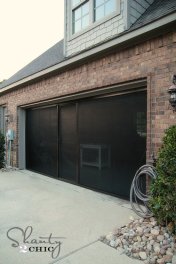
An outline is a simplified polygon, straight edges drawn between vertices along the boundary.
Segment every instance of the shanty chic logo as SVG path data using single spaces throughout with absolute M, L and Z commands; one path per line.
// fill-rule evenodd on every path
M 50 235 L 45 237 L 46 236 L 40 236 L 37 238 L 33 236 L 32 235 L 33 231 L 33 227 L 32 226 L 28 226 L 24 229 L 23 229 L 19 227 L 15 227 L 11 228 L 7 231 L 7 235 L 8 239 L 12 241 L 11 247 L 18 248 L 19 252 L 25 254 L 29 252 L 32 253 L 44 253 L 49 252 L 51 256 L 53 259 L 57 259 L 59 257 L 62 243 L 61 240 L 65 239 L 65 237 L 54 237 L 51 232 Z

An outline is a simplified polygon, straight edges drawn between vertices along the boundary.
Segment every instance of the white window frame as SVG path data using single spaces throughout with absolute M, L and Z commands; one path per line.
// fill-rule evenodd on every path
M 104 12 L 105 10 L 105 6 L 108 1 L 111 1 L 109 0 L 104 0 L 104 3 L 100 5 L 96 8 L 95 6 L 95 2 L 98 0 L 93 0 L 93 6 L 94 4 L 93 11 L 93 22 L 96 22 L 105 18 L 112 14 L 114 12 L 111 12 L 107 15 L 105 15 L 101 18 L 97 20 L 95 18 L 95 10 L 102 6 L 104 7 Z M 116 3 L 116 8 L 115 8 L 117 11 L 117 1 L 114 2 L 116 2 L 115 5 Z
M 72 15 L 71 13 L 72 20 L 71 18 L 72 25 L 71 28 L 72 35 L 76 34 L 85 29 L 87 27 L 83 28 L 77 32 L 75 33 L 73 33 L 73 15 L 74 11 L 82 6 L 87 3 L 89 3 L 89 9 L 90 7 L 89 14 L 89 26 L 91 21 L 90 18 L 91 16 L 90 11 L 91 13 L 91 8 L 90 4 L 91 0 L 80 0 L 80 1 L 77 5 L 73 6 L 72 6 L 71 10 Z M 82 21 L 82 17 L 81 15 L 81 19 Z M 73 1 L 71 0 L 70 0 L 71 2 Z M 72 5 L 72 2 L 71 4 Z
M 103 23 L 118 15 L 120 15 L 120 10 L 121 0 L 116 0 L 116 9 L 115 11 L 99 20 L 95 21 L 94 18 L 94 1 L 96 0 L 80 0 L 80 1 L 77 5 L 73 6 L 72 5 L 72 0 L 67 0 L 67 15 L 69 28 L 67 29 L 68 31 L 69 40 L 71 40 L 79 36 Z M 73 12 L 74 10 L 88 1 L 89 1 L 90 8 L 89 17 L 89 26 L 88 26 L 83 29 L 82 29 L 76 33 L 73 33 Z

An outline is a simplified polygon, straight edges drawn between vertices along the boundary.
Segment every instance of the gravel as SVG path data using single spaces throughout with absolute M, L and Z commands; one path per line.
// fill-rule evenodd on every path
M 122 248 L 124 253 L 130 257 L 138 259 L 144 261 L 145 264 L 176 264 L 176 256 L 173 254 L 176 254 L 176 238 L 171 234 L 167 228 L 159 225 L 154 217 L 149 218 L 151 219 L 146 219 L 140 218 L 142 219 L 133 220 L 128 224 L 118 229 L 101 238 L 101 241 L 114 248 Z
M 18 168 L 9 166 L 4 167 L 6 168 L 1 168 L 0 171 L 5 172 L 15 171 L 20 170 Z

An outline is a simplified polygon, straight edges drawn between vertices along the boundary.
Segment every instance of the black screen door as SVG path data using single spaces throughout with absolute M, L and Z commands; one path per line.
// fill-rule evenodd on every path
M 65 179 L 69 181 L 76 182 L 77 176 L 78 155 L 77 150 L 78 146 L 77 141 L 78 136 L 77 133 L 77 129 L 76 108 L 76 104 L 70 104 L 61 106 L 60 108 L 59 129 L 59 140 L 60 144 L 59 151 L 59 169 L 60 167 L 59 173 L 60 177 Z
M 146 92 L 143 92 L 129 94 L 109 97 L 100 99 L 84 101 L 79 103 L 79 117 L 78 122 L 79 126 L 80 154 L 80 184 L 119 195 L 128 197 L 132 180 L 136 171 L 141 165 L 145 164 L 146 142 Z
M 48 175 L 48 176 L 57 177 L 58 151 L 58 145 L 57 147 L 58 141 L 58 118 L 57 107 L 49 107 L 47 108 L 43 108 L 33 109 L 27 110 L 26 115 L 26 165 L 27 169 L 28 169 Z

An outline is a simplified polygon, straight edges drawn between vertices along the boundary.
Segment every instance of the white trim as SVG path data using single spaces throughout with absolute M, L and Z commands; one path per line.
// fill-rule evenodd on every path
M 19 169 L 26 169 L 26 111 L 23 109 L 19 107 L 18 110 L 18 116 L 19 120 L 18 125 L 19 132 L 18 137 L 18 165 Z
M 65 67 L 69 65 L 87 58 L 87 57 L 92 56 L 103 51 L 108 50 L 108 49 L 124 43 L 134 38 L 144 34 L 168 24 L 169 23 L 176 21 L 175 17 L 175 13 L 172 14 L 166 17 L 164 17 L 159 20 L 147 25 L 135 30 L 117 37 L 109 41 L 98 46 L 68 59 L 60 63 L 34 74 L 14 83 L 7 86 L 7 87 L 0 89 L 0 94 L 13 88 L 20 85 L 24 84 L 37 78 L 39 78 L 54 71 L 60 70 Z
M 6 110 L 6 105 L 1 105 L 0 108 L 0 131 L 5 137 L 6 131 L 6 122 L 5 118 Z
M 68 26 L 67 21 L 67 8 L 66 1 L 64 1 L 64 39 L 67 39 L 67 30 Z M 67 46 L 66 48 L 66 43 L 64 40 L 64 56 L 66 56 L 66 50 Z
M 4 111 L 2 106 L 0 106 L 0 132 L 4 134 Z
M 125 28 L 126 30 L 129 29 L 130 25 L 130 1 L 132 0 L 124 0 L 124 10 L 125 10 L 124 14 Z

